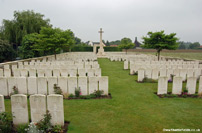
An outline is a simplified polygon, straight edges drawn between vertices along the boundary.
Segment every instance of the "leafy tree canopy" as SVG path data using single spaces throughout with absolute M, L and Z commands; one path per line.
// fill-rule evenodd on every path
M 158 32 L 148 32 L 147 36 L 145 37 L 143 37 L 143 45 L 144 43 L 143 47 L 146 48 L 156 49 L 157 50 L 158 58 L 159 60 L 160 53 L 163 49 L 174 50 L 178 48 L 178 39 L 176 36 L 175 38 L 176 34 L 177 33 L 172 33 L 167 35 L 163 32 L 165 31 L 162 31 Z
M 3 20 L 3 22 L 1 28 L 1 33 L 2 39 L 7 40 L 11 43 L 14 44 L 20 45 L 24 36 L 28 34 L 35 33 L 39 33 L 39 32 L 41 29 L 41 27 L 51 27 L 51 25 L 49 23 L 50 20 L 48 19 L 44 19 L 44 15 L 43 15 L 39 13 L 35 13 L 34 11 L 28 10 L 26 11 L 21 11 L 23 12 L 18 11 L 14 11 L 14 19 L 12 20 Z
M 191 43 L 189 46 L 189 49 L 195 49 L 200 47 L 200 43 L 198 42 L 193 42 L 195 43 Z
M 0 62 L 6 61 L 9 60 L 13 60 L 15 56 L 15 52 L 11 45 L 7 42 L 9 41 L 7 41 L 0 39 Z
M 72 47 L 75 43 L 75 38 L 73 32 L 69 30 L 66 30 L 64 31 L 58 28 L 53 28 L 55 29 L 48 27 L 43 27 L 40 32 L 39 36 L 40 40 L 35 44 L 33 46 L 33 50 L 40 52 L 46 52 L 43 54 L 55 54 L 55 55 L 63 50 L 71 49 Z
M 121 39 L 120 45 L 118 47 L 121 49 L 125 49 L 126 50 L 126 54 L 127 54 L 127 50 L 134 47 L 135 45 L 135 44 L 131 42 L 133 41 L 129 38 L 125 38 Z

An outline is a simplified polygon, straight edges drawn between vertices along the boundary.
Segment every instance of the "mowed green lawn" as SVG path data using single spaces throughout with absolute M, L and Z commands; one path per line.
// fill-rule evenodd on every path
M 93 133 L 97 132 L 104 133 L 102 132 L 110 133 L 115 132 L 113 133 L 142 132 L 162 132 L 164 128 L 168 129 L 172 128 L 176 129 L 180 128 L 189 129 L 202 129 L 202 99 L 194 98 L 165 98 L 161 99 L 154 94 L 157 90 L 157 83 L 136 83 L 137 76 L 129 76 L 129 70 L 123 70 L 123 62 L 111 62 L 107 59 L 99 59 L 99 63 L 102 69 L 102 75 L 109 76 L 109 91 L 112 95 L 112 99 L 108 99 L 74 100 L 64 100 L 64 106 L 65 120 L 70 121 L 69 132 L 74 132 L 78 133 L 83 132 Z M 6 109 L 10 111 L 10 100 L 6 100 Z

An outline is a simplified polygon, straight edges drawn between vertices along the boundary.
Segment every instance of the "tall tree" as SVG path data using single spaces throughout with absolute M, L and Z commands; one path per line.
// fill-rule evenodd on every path
M 108 40 L 106 42 L 106 46 L 110 46 L 110 44 Z
M 127 50 L 134 47 L 135 45 L 135 44 L 131 42 L 133 41 L 129 38 L 123 38 L 121 41 L 119 46 L 117 46 L 121 49 L 125 49 L 126 50 L 126 54 L 127 54 Z
M 165 34 L 164 31 L 159 31 L 161 32 L 148 32 L 148 37 L 143 37 L 143 43 L 144 43 L 143 47 L 145 48 L 149 48 L 156 49 L 157 51 L 158 59 L 158 61 L 160 57 L 160 53 L 163 49 L 174 50 L 178 48 L 178 39 L 176 36 L 175 38 L 176 34 L 177 33 L 172 33 L 168 35 Z
M 37 43 L 33 45 L 33 49 L 40 52 L 43 51 L 48 52 L 48 54 L 54 54 L 56 60 L 56 54 L 60 52 L 62 51 L 60 50 L 70 49 L 70 51 L 72 47 L 75 43 L 75 38 L 73 32 L 69 30 L 66 30 L 64 31 L 58 28 L 53 28 L 55 29 L 48 27 L 43 27 L 40 32 L 40 41 Z
M 45 50 L 38 51 L 33 49 L 33 46 L 40 43 L 41 40 L 40 35 L 41 34 L 35 33 L 31 33 L 33 34 L 29 34 L 24 36 L 22 41 L 22 45 L 19 48 L 19 56 L 23 59 L 36 57 L 44 55 L 44 52 Z
M 178 50 L 179 49 L 186 49 L 186 47 L 184 43 L 183 43 L 179 44 Z
M 15 53 L 14 49 L 13 49 L 11 44 L 8 43 L 8 41 L 2 40 L 0 38 L 0 62 L 13 60 L 15 57 Z
M 2 26 L 1 29 L 1 34 L 3 38 L 1 39 L 8 40 L 10 44 L 11 43 L 17 46 L 19 46 L 21 43 L 24 36 L 31 33 L 39 33 L 39 32 L 41 29 L 41 27 L 51 27 L 51 25 L 49 23 L 50 20 L 48 19 L 44 19 L 44 15 L 40 14 L 41 13 L 36 13 L 33 11 L 28 10 L 26 11 L 21 11 L 23 12 L 18 11 L 14 11 L 14 19 L 12 20 L 3 20 Z
M 193 42 L 195 43 L 191 43 L 189 46 L 189 49 L 195 49 L 200 47 L 200 43 L 198 42 Z

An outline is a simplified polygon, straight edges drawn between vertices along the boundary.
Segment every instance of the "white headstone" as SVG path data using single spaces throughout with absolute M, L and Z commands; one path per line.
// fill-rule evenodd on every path
M 60 69 L 53 69 L 53 76 L 56 77 L 60 77 Z
M 66 69 L 60 69 L 61 76 L 64 77 L 68 77 L 68 70 Z
M 100 68 L 96 68 L 95 70 L 94 68 L 94 73 L 96 77 L 101 77 L 101 69 Z
M 5 112 L 5 107 L 4 100 L 4 96 L 0 94 L 0 113 L 3 112 Z
M 69 78 L 65 77 L 58 77 L 58 85 L 62 91 L 64 93 L 68 93 L 68 88 L 66 87 L 68 87 L 67 83 L 67 79 Z
M 174 69 L 173 71 L 173 75 L 178 76 L 180 76 L 180 69 Z
M 28 77 L 28 70 L 26 69 L 20 69 L 20 75 L 23 77 Z
M 152 76 L 152 69 L 148 68 L 145 70 L 145 77 L 146 77 L 150 79 L 152 78 L 151 74 Z
M 73 94 L 74 95 L 75 94 L 75 90 L 78 86 L 77 85 L 77 77 L 69 77 L 68 80 L 68 90 L 69 94 Z
M 29 69 L 29 77 L 36 77 L 36 69 Z
M 8 91 L 9 97 L 13 92 L 14 94 L 14 90 L 13 90 L 15 86 L 17 89 L 17 81 L 15 77 L 9 77 L 8 79 L 7 77 L 8 87 Z
M 173 69 L 167 69 L 167 76 L 169 80 L 171 79 L 171 75 L 173 75 Z
M 8 96 L 8 91 L 7 82 L 7 78 L 3 77 L 0 77 L 0 94 L 5 95 L 3 96 Z
M 47 95 L 47 79 L 44 77 L 39 77 L 37 78 L 38 88 L 37 86 L 38 90 L 38 94 L 42 94 Z
M 104 91 L 104 95 L 108 95 L 108 77 L 106 76 L 101 76 L 103 77 L 99 77 L 99 88 L 100 92 L 102 89 Z
M 45 69 L 37 69 L 38 78 L 39 77 L 44 77 L 45 75 Z
M 179 96 L 182 92 L 182 77 L 180 77 L 174 76 L 173 79 L 172 94 L 179 94 Z
M 34 94 L 36 95 L 31 95 L 30 98 L 30 102 L 31 118 L 32 122 L 36 123 L 43 119 L 45 114 L 46 114 L 46 96 L 41 94 Z
M 180 77 L 182 77 L 182 80 L 185 81 L 186 81 L 187 71 L 188 70 L 183 68 L 181 69 L 180 70 Z
M 87 95 L 87 77 L 78 77 L 78 87 L 80 88 L 81 94 L 82 95 Z
M 127 70 L 128 68 L 128 61 L 124 61 L 124 70 Z
M 159 77 L 158 82 L 158 90 L 157 94 L 159 95 L 160 94 L 167 94 L 168 82 L 168 78 L 166 77 Z
M 21 94 L 27 94 L 27 81 L 26 77 L 20 77 L 16 78 L 17 80 L 17 87 L 20 95 Z
M 167 75 L 166 71 L 167 73 L 167 70 L 165 69 L 160 69 L 160 76 L 162 77 L 166 77 Z
M 187 72 L 187 77 L 194 77 L 194 69 L 188 69 Z
M 201 94 L 202 92 L 202 76 L 200 76 L 199 82 L 199 86 L 198 93 Z
M 94 74 L 94 70 L 92 69 L 87 69 L 86 68 L 88 77 L 94 77 L 95 75 Z
M 38 93 L 37 84 L 37 78 L 35 77 L 29 77 L 27 78 L 28 88 L 28 94 L 31 94 L 29 95 L 33 94 L 37 94 Z
M 10 66 L 8 65 L 4 65 L 4 69 L 10 69 Z
M 45 69 L 45 77 L 52 77 L 52 69 Z
M 58 85 L 57 84 L 57 77 L 49 77 L 48 79 L 47 77 L 48 83 L 48 91 L 49 93 L 47 94 L 55 94 L 54 91 L 54 84 Z
M 80 77 L 82 77 L 86 76 L 86 70 L 84 69 L 78 69 L 78 73 Z
M 47 108 L 49 111 L 52 117 L 51 122 L 52 125 L 59 125 L 63 126 L 64 124 L 64 112 L 63 101 L 63 97 L 62 95 L 52 94 L 50 95 L 48 95 L 47 98 Z
M 13 114 L 13 124 L 16 125 L 24 124 L 28 124 L 29 120 L 28 115 L 27 97 L 26 95 L 20 94 L 15 94 L 17 95 L 12 95 L 11 98 L 12 116 Z
M 77 75 L 77 69 L 69 69 L 68 72 L 71 78 L 72 77 L 76 77 Z
M 89 83 L 89 94 L 95 93 L 93 92 L 98 90 L 98 82 L 99 78 L 97 77 L 88 77 Z
M 197 69 L 199 68 L 195 69 L 194 70 L 194 78 L 195 76 L 198 80 L 201 75 L 201 69 Z
M 14 69 L 12 70 L 13 72 L 13 76 L 16 77 L 20 77 L 20 70 L 18 69 Z
M 11 69 L 12 68 L 13 69 L 17 69 L 17 65 L 12 65 Z
M 152 79 L 157 80 L 159 76 L 159 70 L 157 69 L 153 69 L 152 72 Z
M 145 70 L 143 69 L 139 69 L 138 72 L 138 82 L 142 82 L 144 80 L 144 76 Z
M 0 77 L 3 77 L 3 69 L 0 69 Z
M 197 78 L 195 77 L 187 77 L 187 83 L 186 87 L 188 90 L 188 94 L 195 94 L 196 90 L 196 84 Z

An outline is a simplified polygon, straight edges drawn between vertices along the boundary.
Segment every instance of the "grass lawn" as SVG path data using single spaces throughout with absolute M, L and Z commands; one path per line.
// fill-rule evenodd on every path
M 105 132 L 113 133 L 140 132 L 162 132 L 164 128 L 171 129 L 169 128 L 180 129 L 182 128 L 187 129 L 202 129 L 202 99 L 194 98 L 163 98 L 161 99 L 154 94 L 157 90 L 157 83 L 139 83 L 135 82 L 137 76 L 129 76 L 129 70 L 123 70 L 123 62 L 111 62 L 107 59 L 99 59 L 99 63 L 102 69 L 102 75 L 109 76 L 109 91 L 112 95 L 112 99 L 107 99 L 75 100 L 64 100 L 64 104 L 65 120 L 70 121 L 69 132 L 74 132 L 78 133 L 83 132 L 93 133 L 98 132 L 102 133 Z M 6 109 L 10 111 L 10 100 L 6 100 Z
M 162 57 L 163 56 L 176 57 L 187 59 L 193 59 L 202 60 L 202 53 L 193 53 L 195 52 L 191 53 L 193 52 L 181 53 L 182 52 L 171 53 L 161 52 Z M 156 53 L 152 52 L 137 52 L 140 53 L 145 54 L 149 54 L 156 55 Z

